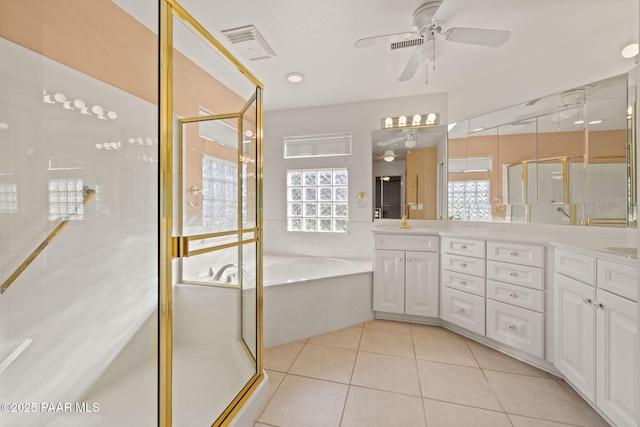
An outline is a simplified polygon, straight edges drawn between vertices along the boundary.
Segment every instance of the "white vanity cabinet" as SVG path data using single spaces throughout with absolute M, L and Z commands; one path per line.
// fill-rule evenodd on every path
M 544 264 L 544 246 L 504 242 L 496 242 L 488 241 L 487 246 L 487 308 L 486 333 L 487 337 L 521 350 L 540 358 L 544 358 L 544 279 L 545 275 Z
M 442 238 L 441 243 L 442 252 L 441 257 L 441 274 L 442 280 L 440 294 L 440 316 L 443 320 L 471 331 L 480 335 L 485 335 L 485 323 L 486 313 L 485 302 L 486 284 L 485 280 L 486 268 L 485 256 L 486 252 L 485 242 L 481 240 L 459 238 L 447 236 Z
M 439 236 L 421 235 L 375 234 L 373 311 L 431 317 L 438 317 L 438 273 L 439 258 L 438 254 Z
M 616 426 L 637 426 L 637 413 L 636 402 L 638 373 L 636 368 L 639 355 L 636 345 L 637 329 L 637 302 L 624 296 L 638 296 L 628 285 L 633 282 L 637 288 L 637 272 L 629 264 L 618 263 L 563 249 L 556 249 L 554 284 L 555 290 L 555 366 L 580 392 L 594 403 Z M 622 295 L 616 295 L 613 291 L 619 291 Z

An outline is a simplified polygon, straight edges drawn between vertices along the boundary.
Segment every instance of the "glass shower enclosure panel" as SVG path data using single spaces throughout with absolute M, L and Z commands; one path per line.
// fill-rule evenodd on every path
M 2 427 L 119 425 L 158 426 L 157 337 L 158 311 L 158 73 L 158 1 L 140 0 L 132 11 L 118 1 L 76 2 L 36 0 L 25 2 L 0 2 L 0 192 L 0 399 L 3 405 L 0 415 Z
M 178 213 L 174 231 L 181 243 L 181 252 L 174 264 L 179 273 L 173 287 L 172 375 L 172 425 L 219 425 L 226 421 L 254 383 L 262 379 L 259 304 L 261 297 L 261 245 L 259 237 L 260 211 L 259 189 L 261 128 L 261 89 L 243 74 L 218 48 L 214 39 L 187 14 L 178 13 L 173 16 L 173 122 L 175 174 L 174 211 Z

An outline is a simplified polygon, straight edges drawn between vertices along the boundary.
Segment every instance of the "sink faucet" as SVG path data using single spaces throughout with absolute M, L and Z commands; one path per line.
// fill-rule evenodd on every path
M 232 267 L 237 269 L 237 266 L 234 264 L 227 264 L 220 268 L 213 278 L 214 283 L 215 282 L 220 280 L 225 270 Z

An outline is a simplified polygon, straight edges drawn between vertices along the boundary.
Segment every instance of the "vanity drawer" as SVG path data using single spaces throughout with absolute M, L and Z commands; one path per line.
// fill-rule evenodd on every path
M 483 278 L 448 270 L 442 270 L 441 274 L 442 280 L 442 285 L 447 287 L 456 289 L 471 293 L 480 296 L 485 296 L 485 279 Z
M 378 249 L 405 250 L 428 251 L 439 251 L 439 236 L 413 235 L 385 234 L 375 234 L 375 248 Z
M 441 256 L 441 265 L 443 269 L 483 277 L 485 276 L 485 260 L 483 259 L 469 257 L 444 253 Z
M 542 291 L 520 286 L 513 285 L 491 280 L 487 280 L 487 298 L 539 312 L 544 312 L 544 292 Z
M 554 271 L 587 284 L 594 286 L 596 282 L 596 258 L 586 255 L 561 249 L 556 249 L 554 260 Z
M 501 242 L 487 242 L 487 259 L 491 260 L 507 262 L 536 267 L 544 267 L 544 250 L 544 246 L 540 246 Z
M 451 237 L 442 237 L 442 251 L 448 253 L 473 257 L 484 258 L 486 253 L 484 241 L 467 239 L 463 239 Z
M 597 259 L 597 287 L 626 298 L 637 301 L 638 291 L 638 275 L 637 270 L 634 266 L 616 263 L 607 260 Z
M 481 335 L 485 336 L 485 298 L 448 288 L 441 288 L 441 300 L 440 311 L 442 319 L 446 321 L 464 328 Z
M 487 278 L 503 282 L 527 287 L 544 290 L 544 270 L 540 268 L 520 265 L 494 261 L 487 261 Z
M 487 310 L 486 333 L 487 337 L 510 346 L 524 351 L 537 357 L 544 358 L 543 333 L 544 318 L 543 314 L 524 309 L 492 300 L 487 300 Z

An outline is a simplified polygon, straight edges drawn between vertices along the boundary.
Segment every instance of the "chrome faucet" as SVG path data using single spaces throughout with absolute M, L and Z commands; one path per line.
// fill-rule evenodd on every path
M 559 213 L 560 212 L 565 216 L 570 219 L 571 219 L 570 215 L 566 212 L 566 210 L 561 207 L 559 207 L 556 209 Z
M 225 270 L 232 267 L 237 269 L 237 266 L 234 264 L 227 264 L 220 268 L 213 278 L 214 283 L 215 282 L 220 280 Z

